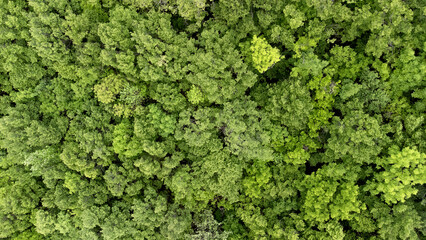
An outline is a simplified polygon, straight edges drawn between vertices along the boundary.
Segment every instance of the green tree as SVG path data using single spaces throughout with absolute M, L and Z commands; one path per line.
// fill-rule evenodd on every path
M 248 62 L 256 69 L 261 73 L 265 72 L 267 70 L 272 67 L 272 66 L 283 58 L 280 54 L 279 49 L 273 47 L 268 43 L 264 37 L 258 37 L 254 35 L 252 40 L 242 45 L 241 46 L 243 54 L 246 56 Z
M 389 149 L 389 157 L 384 158 L 377 160 L 377 167 L 384 170 L 379 172 L 375 173 L 373 181 L 369 181 L 365 189 L 371 191 L 372 194 L 378 194 L 380 193 L 385 202 L 389 204 L 396 204 L 399 202 L 404 202 L 412 196 L 410 195 L 415 195 L 418 191 L 418 189 L 414 187 L 418 184 L 426 184 L 426 169 L 424 164 L 426 155 L 408 147 L 401 150 L 394 146 Z

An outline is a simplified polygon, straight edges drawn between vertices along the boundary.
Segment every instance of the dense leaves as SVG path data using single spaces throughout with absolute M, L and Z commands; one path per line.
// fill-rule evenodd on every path
M 424 239 L 426 235 L 426 127 L 425 3 L 418 0 L 379 0 L 365 1 L 343 0 L 124 0 L 50 0 L 0 0 L 0 239 L 7 239 L 272 239 Z

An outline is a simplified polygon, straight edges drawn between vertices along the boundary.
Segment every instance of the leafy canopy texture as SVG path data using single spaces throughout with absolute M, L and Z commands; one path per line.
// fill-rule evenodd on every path
M 354 239 L 413 240 L 426 238 L 426 53 L 425 0 L 141 0 L 0 0 L 0 239 L 23 240 L 50 239 L 54 240 L 193 239 L 349 240 Z
M 241 45 L 242 48 L 248 48 L 242 50 L 247 57 L 246 61 L 251 64 L 256 69 L 261 73 L 263 73 L 270 68 L 281 59 L 280 52 L 278 48 L 274 48 L 268 43 L 264 37 L 258 37 L 254 35 L 252 40 L 246 43 Z

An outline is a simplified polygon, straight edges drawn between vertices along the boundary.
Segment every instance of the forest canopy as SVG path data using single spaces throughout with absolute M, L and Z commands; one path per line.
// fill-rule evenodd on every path
M 426 59 L 426 2 L 420 0 L 78 0 L 0 0 L 0 238 L 16 240 L 59 239 L 111 240 L 138 239 L 313 239 L 335 240 L 368 239 L 425 239 L 426 235 Z

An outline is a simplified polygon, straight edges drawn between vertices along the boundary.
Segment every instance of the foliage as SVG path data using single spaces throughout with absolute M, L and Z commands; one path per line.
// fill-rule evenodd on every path
M 426 154 L 425 7 L 424 1 L 412 0 L 331 1 L 327 0 L 89 0 L 0 0 L 0 239 L 9 239 L 341 239 L 424 239 L 426 234 L 425 167 Z
M 250 43 L 242 44 L 242 49 L 243 53 L 247 56 L 247 61 L 252 63 L 254 68 L 258 70 L 261 74 L 270 68 L 276 63 L 281 60 L 279 49 L 275 48 L 268 44 L 268 43 L 264 37 L 258 37 L 255 35 Z
M 426 183 L 426 169 L 425 165 L 426 155 L 408 147 L 399 151 L 397 147 L 394 147 L 389 150 L 390 156 L 384 159 L 380 159 L 377 163 L 378 167 L 384 170 L 376 173 L 372 182 L 366 186 L 366 190 L 370 189 L 373 194 L 381 193 L 386 203 L 391 204 L 395 204 L 399 202 L 403 202 L 419 191 L 415 188 L 413 186 Z

